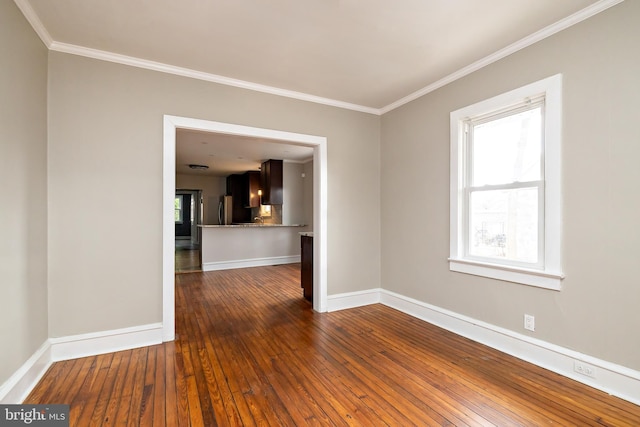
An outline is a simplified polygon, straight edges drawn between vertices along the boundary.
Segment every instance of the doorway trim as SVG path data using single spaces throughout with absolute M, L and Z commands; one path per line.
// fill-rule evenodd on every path
M 327 312 L 327 141 L 326 137 L 225 123 L 178 116 L 164 115 L 163 122 L 163 235 L 162 281 L 163 291 L 163 341 L 172 341 L 175 337 L 175 276 L 174 241 L 175 237 L 174 216 L 176 142 L 176 129 L 185 129 L 275 140 L 275 142 L 292 143 L 313 147 L 313 158 L 314 162 L 313 175 L 314 206 L 313 210 L 314 254 L 314 291 L 314 311 Z

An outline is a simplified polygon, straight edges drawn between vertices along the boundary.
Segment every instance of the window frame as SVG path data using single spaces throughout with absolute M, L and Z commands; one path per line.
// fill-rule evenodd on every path
M 561 126 L 562 104 L 562 75 L 558 74 L 457 110 L 450 113 L 451 159 L 450 196 L 450 250 L 449 265 L 451 271 L 464 273 L 549 289 L 560 290 L 563 277 L 561 254 L 562 219 L 561 214 Z M 543 113 L 542 180 L 540 188 L 543 194 L 539 198 L 542 204 L 540 211 L 545 215 L 539 222 L 539 231 L 543 245 L 541 249 L 537 265 L 516 262 L 507 260 L 503 262 L 499 259 L 470 256 L 467 243 L 467 237 L 469 213 L 467 180 L 470 170 L 465 132 L 469 120 L 518 110 L 527 102 L 540 99 L 544 99 Z

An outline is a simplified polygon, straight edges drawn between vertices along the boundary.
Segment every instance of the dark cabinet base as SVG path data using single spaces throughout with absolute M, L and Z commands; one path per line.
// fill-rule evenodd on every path
M 301 286 L 303 290 L 303 294 L 304 298 L 310 301 L 313 301 L 313 237 L 303 235 L 301 238 Z

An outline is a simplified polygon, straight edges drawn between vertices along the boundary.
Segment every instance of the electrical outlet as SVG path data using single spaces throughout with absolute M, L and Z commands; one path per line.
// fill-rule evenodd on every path
M 594 367 L 583 362 L 579 361 L 575 360 L 577 361 L 574 361 L 574 371 L 583 375 L 590 377 L 595 378 L 596 371 Z
M 532 315 L 525 314 L 524 317 L 524 328 L 531 331 L 535 331 L 535 317 Z

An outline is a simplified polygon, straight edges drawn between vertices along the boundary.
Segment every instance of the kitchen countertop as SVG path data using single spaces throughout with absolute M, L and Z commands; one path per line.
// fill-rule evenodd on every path
M 239 224 L 223 225 L 198 225 L 198 227 L 203 228 L 252 228 L 273 227 L 303 227 L 307 225 L 303 224 L 273 224 L 251 223 L 237 223 Z

